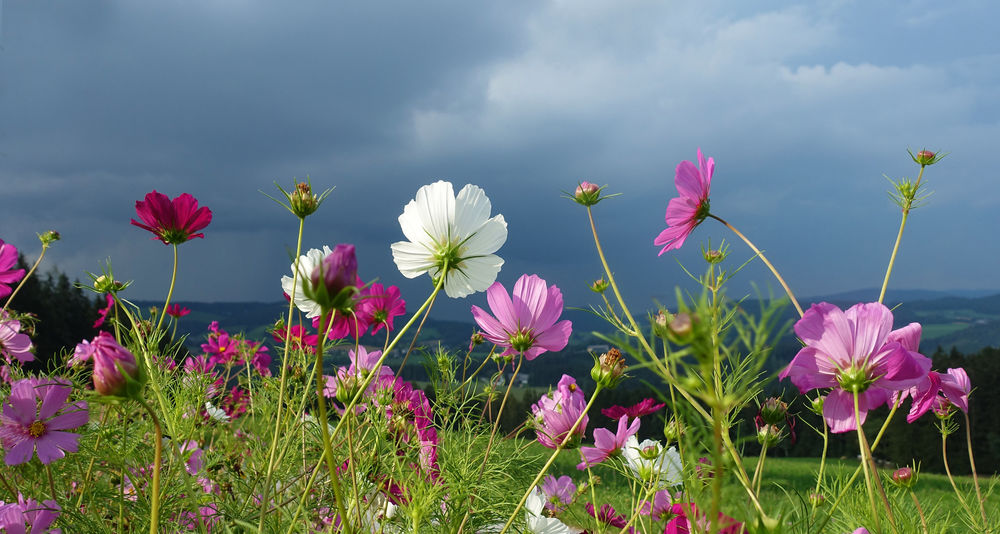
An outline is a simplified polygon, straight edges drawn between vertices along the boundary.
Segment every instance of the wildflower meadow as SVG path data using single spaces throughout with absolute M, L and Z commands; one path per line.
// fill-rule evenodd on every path
M 83 275 L 82 287 L 104 303 L 90 335 L 67 347 L 44 369 L 34 365 L 33 336 L 50 325 L 18 310 L 18 295 L 61 236 L 52 230 L 39 234 L 41 249 L 28 269 L 17 267 L 18 254 L 37 245 L 0 241 L 0 446 L 0 533 L 108 532 L 580 533 L 988 533 L 1000 530 L 996 475 L 976 472 L 969 400 L 977 387 L 963 368 L 936 369 L 922 351 L 920 323 L 901 324 L 884 302 L 909 218 L 926 199 L 926 177 L 944 156 L 925 149 L 910 154 L 917 178 L 893 180 L 890 195 L 902 214 L 896 241 L 886 244 L 887 265 L 880 293 L 844 309 L 829 302 L 802 302 L 756 243 L 709 205 L 716 162 L 699 149 L 694 160 L 678 163 L 661 233 L 644 236 L 652 263 L 696 242 L 701 224 L 721 224 L 733 234 L 732 244 L 702 245 L 704 264 L 684 266 L 701 290 L 676 292 L 676 301 L 648 309 L 628 305 L 621 289 L 654 282 L 615 277 L 614 259 L 604 253 L 599 224 L 617 195 L 612 185 L 569 183 L 561 201 L 578 203 L 580 225 L 592 234 L 595 253 L 605 270 L 596 281 L 551 279 L 526 271 L 509 288 L 498 282 L 509 225 L 482 187 L 438 181 L 419 187 L 399 213 L 399 240 L 387 245 L 402 276 L 427 280 L 423 294 L 405 294 L 366 267 L 351 243 L 303 243 L 309 216 L 338 202 L 355 202 L 306 181 L 278 188 L 255 209 L 286 209 L 296 245 L 287 274 L 273 282 L 289 302 L 265 340 L 230 330 L 222 321 L 207 322 L 199 352 L 177 323 L 191 311 L 172 298 L 176 279 L 214 266 L 185 263 L 185 242 L 212 238 L 213 213 L 192 191 L 173 196 L 154 190 L 135 202 L 135 239 L 158 239 L 173 274 L 161 307 L 146 309 L 130 301 L 129 288 L 147 281 L 117 279 L 110 261 Z M 590 283 L 588 312 L 604 320 L 607 351 L 594 355 L 590 376 L 564 375 L 519 412 L 511 398 L 518 377 L 543 359 L 560 358 L 574 331 L 560 288 Z M 909 465 L 886 467 L 875 459 L 891 420 L 935 420 L 945 474 L 921 473 L 919 457 Z M 476 330 L 466 350 L 418 349 L 421 328 L 441 299 L 466 299 Z M 726 285 L 749 262 L 763 262 L 785 295 L 759 298 L 760 310 L 747 310 L 743 298 L 729 296 Z M 823 440 L 823 456 L 799 461 L 770 457 L 780 444 L 808 432 Z M 616 389 L 636 386 L 639 371 L 650 377 L 652 396 L 632 405 L 595 409 L 595 402 Z M 776 372 L 767 365 L 778 335 L 790 328 L 801 345 Z M 828 458 L 827 443 L 836 434 L 851 436 L 853 455 Z M 967 458 L 972 476 L 952 476 L 948 455 Z M 427 382 L 403 379 L 403 367 L 425 365 Z M 788 408 L 795 401 L 819 417 L 808 420 Z M 524 422 L 512 432 L 500 429 L 504 415 Z M 346 351 L 350 363 L 330 366 L 332 351 Z M 806 481 L 795 485 L 782 481 L 791 468 Z M 794 308 L 796 320 L 783 324 L 780 311 Z M 887 407 L 887 418 L 868 416 Z

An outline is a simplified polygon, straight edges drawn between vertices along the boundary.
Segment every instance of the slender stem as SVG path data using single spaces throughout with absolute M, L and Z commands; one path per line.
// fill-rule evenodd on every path
M 988 530 L 988 523 L 985 510 L 984 503 L 978 479 L 977 470 L 975 464 L 971 441 L 971 423 L 967 412 L 964 412 L 966 427 L 966 432 L 968 452 L 971 470 L 982 520 L 984 529 Z
M 154 461 L 152 481 L 151 512 L 150 534 L 157 534 L 159 531 L 158 527 L 160 507 L 160 471 L 162 463 L 162 446 L 163 434 L 160 422 L 152 408 L 142 399 L 137 400 L 144 407 L 151 418 L 154 426 Z
M 929 534 L 929 532 L 924 512 L 915 493 L 911 490 L 907 491 L 910 495 L 918 512 L 920 518 L 922 529 L 925 534 Z
M 577 429 L 592 406 L 602 388 L 598 382 L 588 403 L 577 419 L 545 463 L 532 482 L 528 485 L 528 489 L 524 494 L 500 532 L 500 534 L 504 534 L 510 527 L 518 513 L 536 486 L 554 462 L 559 453 L 572 438 Z
M 716 534 L 719 530 L 719 515 L 722 496 L 723 474 L 723 469 L 722 408 L 717 403 L 713 408 L 713 437 L 714 447 L 713 451 L 714 473 L 712 491 L 712 500 L 710 508 L 710 534 Z
M 52 474 L 51 465 L 47 464 L 45 466 L 52 498 L 55 501 L 59 501 L 58 496 L 56 492 L 55 486 L 54 479 Z
M 431 296 L 429 305 L 427 305 L 426 310 L 420 322 L 402 361 L 397 369 L 396 377 L 400 376 L 403 368 L 408 360 L 408 358 L 412 351 L 418 338 L 423 326 L 425 323 L 436 299 L 437 293 L 436 290 Z
M 80 494 L 75 507 L 79 509 L 82 504 L 83 500 L 96 458 L 96 456 L 92 456 L 90 460 L 79 490 Z M 109 407 L 105 407 L 101 418 L 100 425 L 101 429 L 104 429 L 108 416 L 112 409 Z M 94 447 L 95 450 L 100 450 L 101 441 L 103 434 L 99 433 L 96 439 Z
M 855 423 L 861 457 L 862 466 L 864 473 L 867 491 L 869 499 L 872 515 L 875 521 L 878 530 L 881 530 L 872 479 L 872 475 L 868 461 L 867 452 L 862 427 L 860 423 L 860 414 L 858 393 L 854 391 L 853 395 Z
M 720 222 L 732 231 L 745 242 L 766 265 L 781 285 L 790 299 L 800 316 L 803 316 L 803 311 L 792 291 L 783 278 L 776 269 L 761 251 L 743 234 L 728 222 L 712 214 L 707 216 Z
M 275 416 L 275 425 L 270 447 L 264 485 L 261 502 L 267 505 L 274 471 L 275 456 L 280 431 L 282 424 L 282 410 L 284 406 L 284 398 L 287 381 L 288 358 L 290 353 L 291 342 L 291 333 L 297 285 L 299 277 L 299 267 L 305 218 L 300 216 L 299 221 L 294 265 L 293 280 L 289 301 L 284 339 L 285 343 L 284 352 L 281 362 L 281 372 L 278 395 L 277 412 Z M 262 534 L 265 514 L 260 515 L 257 533 Z
M 157 331 L 161 328 L 163 321 L 166 316 L 166 309 L 170 304 L 175 285 L 178 268 L 178 244 L 173 244 L 173 267 L 170 285 L 164 306 L 160 313 L 160 316 L 157 325 Z
M 0 484 L 2 484 L 7 491 L 11 494 L 11 498 L 17 498 L 18 492 L 4 476 L 2 472 L 0 472 Z
M 331 439 L 328 426 L 329 422 L 326 407 L 325 397 L 323 393 L 325 386 L 323 371 L 323 356 L 326 333 L 318 338 L 314 371 L 316 382 L 318 413 L 318 422 L 320 429 L 324 454 L 337 507 L 342 523 L 347 524 L 348 518 L 344 506 L 334 457 L 331 445 Z M 324 310 L 320 314 L 320 325 L 325 330 L 329 329 L 333 323 L 336 311 Z M 341 425 L 337 424 L 338 430 Z
M 760 487 L 764 464 L 767 456 L 767 451 L 768 447 L 766 443 L 762 443 L 761 446 L 761 450 L 759 456 L 757 465 L 755 467 L 754 474 L 751 485 L 756 493 L 760 493 Z
M 882 303 L 885 295 L 894 264 L 896 258 L 908 217 L 910 211 L 912 207 L 913 197 L 905 199 L 905 204 L 902 208 L 902 215 L 900 225 L 881 289 L 878 302 Z M 914 196 L 919 188 L 925 166 L 921 165 L 920 169 L 914 190 Z
M 828 450 L 829 440 L 829 428 L 824 417 L 820 416 L 823 424 L 823 447 L 820 466 L 817 478 L 816 486 L 814 492 L 816 495 L 820 495 L 821 486 L 823 479 Z M 812 500 L 812 509 L 814 513 L 820 503 L 816 500 Z
M 946 445 L 947 433 L 941 431 L 942 439 L 942 456 L 945 469 L 948 479 L 952 486 L 961 505 L 971 519 L 975 515 L 965 501 L 964 497 L 958 488 L 950 469 L 947 457 L 947 450 Z
M 49 245 L 43 243 L 41 251 L 38 258 L 7 299 L 2 309 L 0 309 L 0 316 L 8 309 L 8 307 L 20 290 L 35 271 L 43 259 Z

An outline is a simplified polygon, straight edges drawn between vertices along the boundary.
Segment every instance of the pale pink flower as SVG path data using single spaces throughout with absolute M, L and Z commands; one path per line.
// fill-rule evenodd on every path
M 20 322 L 12 319 L 8 319 L 5 312 L 0 318 L 0 353 L 9 361 L 16 359 L 21 362 L 33 361 L 35 357 L 30 351 L 32 345 L 29 336 L 20 332 Z
M 640 427 L 640 420 L 636 419 L 628 426 L 628 416 L 623 415 L 618 422 L 617 432 L 615 433 L 603 428 L 598 428 L 593 431 L 595 447 L 582 447 L 580 452 L 585 460 L 576 466 L 581 470 L 599 463 L 614 456 L 621 454 L 627 443 L 629 437 L 634 435 Z
M 919 329 L 911 325 L 891 333 L 893 319 L 891 311 L 882 303 L 856 304 L 845 312 L 830 303 L 814 304 L 794 326 L 795 332 L 805 344 L 792 361 L 779 375 L 780 379 L 789 378 L 802 393 L 819 388 L 832 388 L 823 405 L 824 417 L 834 433 L 851 431 L 863 424 L 868 411 L 888 402 L 892 393 L 905 390 L 918 384 L 928 373 L 931 363 L 929 359 L 906 348 L 917 345 L 911 341 L 915 330 L 919 337 Z M 854 397 L 857 393 L 859 422 L 855 421 Z
M 587 403 L 583 392 L 577 385 L 574 379 L 568 375 L 563 375 L 559 382 L 555 391 L 542 396 L 540 400 L 531 407 L 533 418 L 531 422 L 536 431 L 538 441 L 544 446 L 554 449 L 566 438 L 576 421 L 583 415 L 582 420 L 564 447 L 568 449 L 576 448 L 585 433 L 589 418 L 584 411 Z
M 683 161 L 676 167 L 675 185 L 680 196 L 669 201 L 665 216 L 668 227 L 655 238 L 654 245 L 663 247 L 659 253 L 661 255 L 670 249 L 679 249 L 690 234 L 709 214 L 709 195 L 712 175 L 714 171 L 714 158 L 704 158 L 699 147 L 698 152 L 698 167 L 688 161 Z
M 6 465 L 18 465 L 29 461 L 35 451 L 44 465 L 64 456 L 66 452 L 77 452 L 79 434 L 64 431 L 84 425 L 89 419 L 86 402 L 66 403 L 73 388 L 68 380 L 58 378 L 52 379 L 26 378 L 14 383 L 0 415 L 0 440 L 7 451 L 5 458 Z
M 515 285 L 510 296 L 499 282 L 493 283 L 487 290 L 487 300 L 495 318 L 477 306 L 472 306 L 472 313 L 485 338 L 496 345 L 507 348 L 501 355 L 511 355 L 521 353 L 530 361 L 545 351 L 560 351 L 567 345 L 572 329 L 571 320 L 557 321 L 563 310 L 563 300 L 561 292 L 555 284 L 549 287 L 544 280 L 535 275 L 521 275 Z

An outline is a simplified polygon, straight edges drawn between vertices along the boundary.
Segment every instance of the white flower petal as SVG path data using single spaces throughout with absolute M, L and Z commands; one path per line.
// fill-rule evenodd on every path
M 491 254 L 486 256 L 472 258 L 462 261 L 455 269 L 451 269 L 445 281 L 445 291 L 448 296 L 454 298 L 461 298 L 476 292 L 484 291 L 495 282 L 504 260 L 495 255 Z
M 488 220 L 480 226 L 477 231 L 463 243 L 463 257 L 478 256 L 495 253 L 505 242 L 508 236 L 507 224 L 502 214 Z
M 468 183 L 459 193 L 455 205 L 454 228 L 468 232 L 480 227 L 486 222 L 490 215 L 491 203 L 481 188 Z M 463 240 L 469 233 L 462 233 L 456 237 Z
M 430 270 L 435 268 L 435 260 L 433 256 L 423 245 L 407 241 L 402 241 L 391 244 L 391 248 L 394 261 L 401 273 L 408 278 L 414 278 Z

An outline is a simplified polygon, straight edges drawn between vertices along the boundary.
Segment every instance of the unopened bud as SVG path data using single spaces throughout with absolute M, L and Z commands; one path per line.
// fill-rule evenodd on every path
M 312 192 L 310 183 L 301 183 L 297 182 L 294 189 L 290 195 L 289 200 L 293 213 L 298 217 L 303 218 L 315 212 L 318 208 L 320 203 L 318 197 Z
M 589 288 L 596 293 L 601 294 L 605 292 L 609 286 L 609 282 L 603 279 L 604 278 L 599 278 L 590 284 Z
M 821 494 L 812 492 L 809 496 L 809 503 L 814 507 L 821 507 L 825 502 L 825 496 Z
M 909 467 L 903 467 L 894 471 L 892 475 L 892 480 L 898 487 L 907 488 L 911 488 L 916 481 L 913 470 Z
M 916 162 L 922 166 L 931 165 L 937 161 L 935 153 L 927 150 L 922 150 L 917 153 L 915 158 Z
M 602 188 L 595 184 L 583 180 L 577 187 L 574 194 L 574 200 L 578 203 L 585 206 L 593 206 L 601 200 L 600 193 Z
M 114 280 L 110 277 L 106 275 L 101 275 L 95 279 L 93 285 L 94 289 L 101 293 L 114 293 L 123 290 L 128 284 Z
M 473 333 L 470 339 L 469 351 L 471 352 L 475 347 L 483 343 L 485 339 L 482 333 L 477 331 L 477 332 Z
M 823 414 L 825 396 L 819 396 L 816 398 L 811 400 L 810 406 L 810 410 L 817 415 L 822 416 Z
M 716 264 L 720 263 L 725 260 L 726 254 L 721 250 L 705 250 L 703 253 L 703 257 L 707 263 L 712 264 Z
M 607 388 L 614 388 L 624 377 L 624 373 L 627 367 L 625 364 L 624 358 L 618 349 L 612 347 L 608 352 L 603 354 L 596 360 L 591 372 L 591 376 L 594 381 L 601 386 Z
M 59 233 L 53 230 L 50 230 L 38 235 L 43 247 L 47 247 L 53 242 L 58 241 L 61 237 Z
M 772 424 L 765 424 L 760 427 L 757 432 L 757 442 L 768 447 L 771 447 L 779 443 L 782 437 L 783 437 L 781 429 L 777 426 Z
M 759 414 L 760 418 L 767 424 L 776 425 L 780 424 L 785 421 L 788 408 L 787 403 L 776 397 L 770 397 L 763 402 L 760 407 Z
M 668 334 L 671 341 L 681 345 L 690 343 L 693 333 L 693 317 L 689 314 L 683 312 L 676 314 L 668 326 Z
M 679 442 L 684 433 L 683 425 L 675 419 L 668 420 L 664 427 L 664 436 L 668 445 L 675 442 Z
M 103 396 L 134 397 L 141 392 L 142 386 L 138 364 L 133 354 L 117 343 L 113 336 L 105 332 L 101 332 L 89 345 L 86 350 L 91 352 L 94 364 L 93 375 L 94 389 Z

